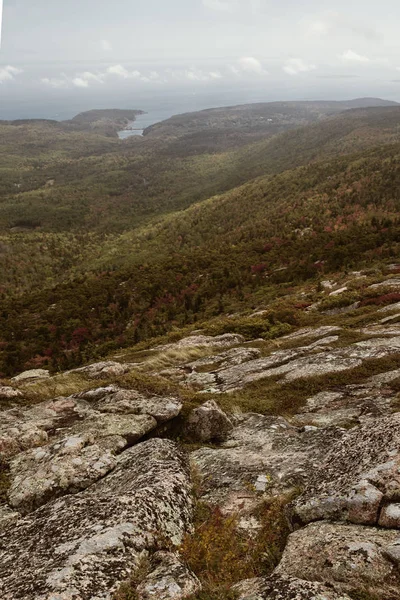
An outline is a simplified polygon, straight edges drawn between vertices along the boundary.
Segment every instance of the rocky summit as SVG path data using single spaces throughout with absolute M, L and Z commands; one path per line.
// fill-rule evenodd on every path
M 400 419 L 398 394 L 400 389 L 400 327 L 386 316 L 398 310 L 397 303 L 383 311 L 375 306 L 360 325 L 349 329 L 347 317 L 336 317 L 336 324 L 301 327 L 279 337 L 279 343 L 232 334 L 205 335 L 200 332 L 142 351 L 135 348 L 104 361 L 56 375 L 45 372 L 26 373 L 2 382 L 0 436 L 0 597 L 5 600 L 175 600 L 191 599 L 286 600 L 400 600 Z M 352 307 L 352 320 L 361 309 Z

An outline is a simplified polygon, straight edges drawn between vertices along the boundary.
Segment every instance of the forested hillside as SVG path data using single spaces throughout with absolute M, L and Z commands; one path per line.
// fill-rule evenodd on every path
M 290 106 L 291 118 L 272 131 L 260 125 L 260 118 L 278 119 L 283 113 L 282 104 L 240 108 L 214 111 L 204 121 L 204 114 L 175 118 L 151 129 L 143 139 L 135 137 L 119 142 L 111 125 L 104 129 L 92 126 L 99 114 L 77 119 L 88 127 L 76 131 L 63 122 L 0 123 L 0 372 L 4 377 L 29 367 L 47 366 L 54 370 L 69 368 L 110 351 L 193 326 L 212 327 L 216 317 L 232 313 L 243 314 L 268 302 L 274 308 L 266 321 L 250 327 L 252 336 L 271 336 L 287 330 L 307 309 L 306 287 L 339 272 L 361 268 L 384 268 L 398 258 L 400 246 L 400 106 L 380 106 L 373 108 L 341 106 L 341 113 L 333 103 Z M 246 318 L 238 327 L 246 334 Z

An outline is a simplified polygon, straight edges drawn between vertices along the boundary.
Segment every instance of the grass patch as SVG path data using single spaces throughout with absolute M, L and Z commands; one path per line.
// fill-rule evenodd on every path
M 250 537 L 241 532 L 238 526 L 238 515 L 224 516 L 218 508 L 211 508 L 203 503 L 198 503 L 195 518 L 195 532 L 191 535 L 187 535 L 180 549 L 180 553 L 189 567 L 199 578 L 203 586 L 203 592 L 195 596 L 190 600 L 223 600 L 236 597 L 228 590 L 240 580 L 269 575 L 279 562 L 289 534 L 289 530 L 284 511 L 286 505 L 293 497 L 283 496 L 266 501 L 259 509 L 257 516 L 261 525 L 259 533 L 254 537 Z

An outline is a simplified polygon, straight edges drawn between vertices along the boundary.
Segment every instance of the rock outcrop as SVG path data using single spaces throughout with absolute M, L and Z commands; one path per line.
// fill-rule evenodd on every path
M 316 470 L 312 473 L 306 490 L 293 504 L 293 522 L 304 524 L 323 519 L 330 519 L 368 525 L 378 525 L 382 527 L 400 527 L 400 513 L 397 503 L 400 499 L 400 413 L 389 416 L 370 420 L 361 426 L 345 433 L 338 442 L 333 443 Z
M 117 467 L 106 477 L 78 495 L 71 495 L 50 502 L 24 518 L 10 524 L 0 531 L 0 595 L 3 600 L 29 600 L 72 599 L 76 600 L 111 599 L 113 592 L 138 566 L 142 557 L 162 544 L 178 545 L 191 526 L 192 498 L 187 459 L 175 444 L 169 441 L 156 439 L 142 443 L 126 451 L 119 457 Z

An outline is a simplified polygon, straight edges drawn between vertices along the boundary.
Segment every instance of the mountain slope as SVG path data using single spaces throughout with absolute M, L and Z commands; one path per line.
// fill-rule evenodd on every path
M 394 261 L 399 251 L 399 165 L 400 146 L 397 140 L 397 118 L 400 108 L 354 111 L 265 142 L 252 145 L 211 163 L 203 156 L 201 165 L 210 165 L 195 181 L 202 181 L 219 167 L 231 190 L 220 195 L 195 202 L 191 170 L 179 184 L 191 207 L 183 211 L 168 211 L 169 196 L 162 197 L 159 212 L 155 211 L 149 222 L 120 234 L 101 236 L 86 233 L 81 237 L 43 237 L 41 242 L 45 256 L 49 256 L 49 244 L 63 283 L 53 279 L 40 291 L 30 292 L 18 297 L 3 292 L 3 317 L 0 323 L 3 342 L 2 363 L 7 374 L 25 366 L 48 363 L 56 368 L 73 365 L 107 348 L 131 343 L 168 332 L 173 327 L 182 326 L 254 304 L 263 294 L 272 299 L 280 296 L 282 285 L 300 285 L 302 281 L 316 280 L 335 271 Z M 79 265 L 67 251 L 70 242 L 88 245 L 79 253 Z M 249 173 L 272 172 L 237 187 L 234 182 L 249 179 Z M 29 276 L 37 279 L 41 269 L 48 266 L 46 262 L 36 266 Z M 318 153 L 322 160 L 310 162 L 310 152 Z M 294 169 L 286 168 L 294 162 L 307 164 Z M 368 149 L 350 154 L 345 152 L 359 147 Z M 28 273 L 31 266 L 23 263 L 22 272 Z M 179 160 L 173 176 L 183 167 Z M 265 151 L 270 145 L 276 153 Z

